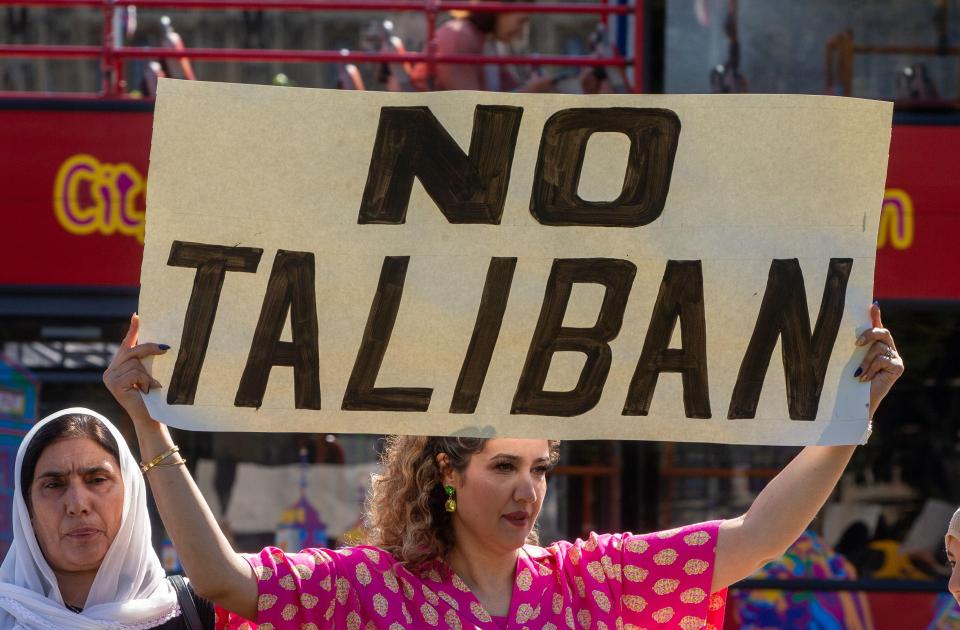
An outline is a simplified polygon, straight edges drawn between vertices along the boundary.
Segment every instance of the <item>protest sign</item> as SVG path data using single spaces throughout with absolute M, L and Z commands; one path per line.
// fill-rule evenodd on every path
M 819 96 L 579 96 L 476 93 L 392 94 L 163 81 L 157 103 L 150 169 L 141 298 L 142 339 L 174 346 L 151 365 L 164 388 L 146 396 L 151 413 L 175 426 L 205 430 L 357 432 L 667 440 L 770 444 L 853 443 L 864 439 L 869 386 L 852 377 L 861 356 L 853 342 L 871 303 L 876 234 L 887 161 L 891 104 Z

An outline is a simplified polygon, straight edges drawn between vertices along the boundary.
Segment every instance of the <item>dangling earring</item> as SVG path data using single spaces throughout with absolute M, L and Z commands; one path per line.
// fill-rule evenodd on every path
M 444 487 L 447 497 L 446 501 L 444 505 L 445 510 L 449 513 L 454 513 L 457 509 L 457 502 L 455 496 L 455 488 L 450 485 L 445 485 Z

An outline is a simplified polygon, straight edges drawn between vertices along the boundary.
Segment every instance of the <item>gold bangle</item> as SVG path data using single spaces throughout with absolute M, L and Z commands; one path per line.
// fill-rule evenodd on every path
M 178 445 L 174 445 L 173 447 L 157 456 L 149 462 L 140 464 L 140 469 L 144 474 L 154 467 L 158 466 L 163 461 L 180 450 Z
M 165 463 L 161 463 L 154 466 L 155 468 L 168 467 L 174 467 L 187 464 L 187 459 L 181 457 L 178 461 Z

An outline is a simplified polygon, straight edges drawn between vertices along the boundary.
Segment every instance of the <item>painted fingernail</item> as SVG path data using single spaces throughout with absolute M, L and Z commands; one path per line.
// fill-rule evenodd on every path
M 879 301 L 877 300 L 875 300 L 871 303 L 875 306 L 879 306 Z
M 158 344 L 159 349 L 163 351 L 166 351 L 170 349 L 170 346 L 166 344 Z
M 863 373 L 863 369 L 862 367 L 858 367 L 855 372 L 854 375 L 854 377 L 858 377 Z

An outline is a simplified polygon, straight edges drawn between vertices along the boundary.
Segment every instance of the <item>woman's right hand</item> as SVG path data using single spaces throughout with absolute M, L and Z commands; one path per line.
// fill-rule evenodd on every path
M 153 378 L 141 361 L 148 356 L 164 354 L 170 347 L 163 344 L 151 343 L 138 344 L 140 321 L 137 314 L 132 314 L 130 322 L 130 327 L 115 356 L 103 375 L 103 381 L 107 388 L 132 419 L 149 419 L 149 414 L 143 401 L 141 394 L 162 386 L 160 382 Z

